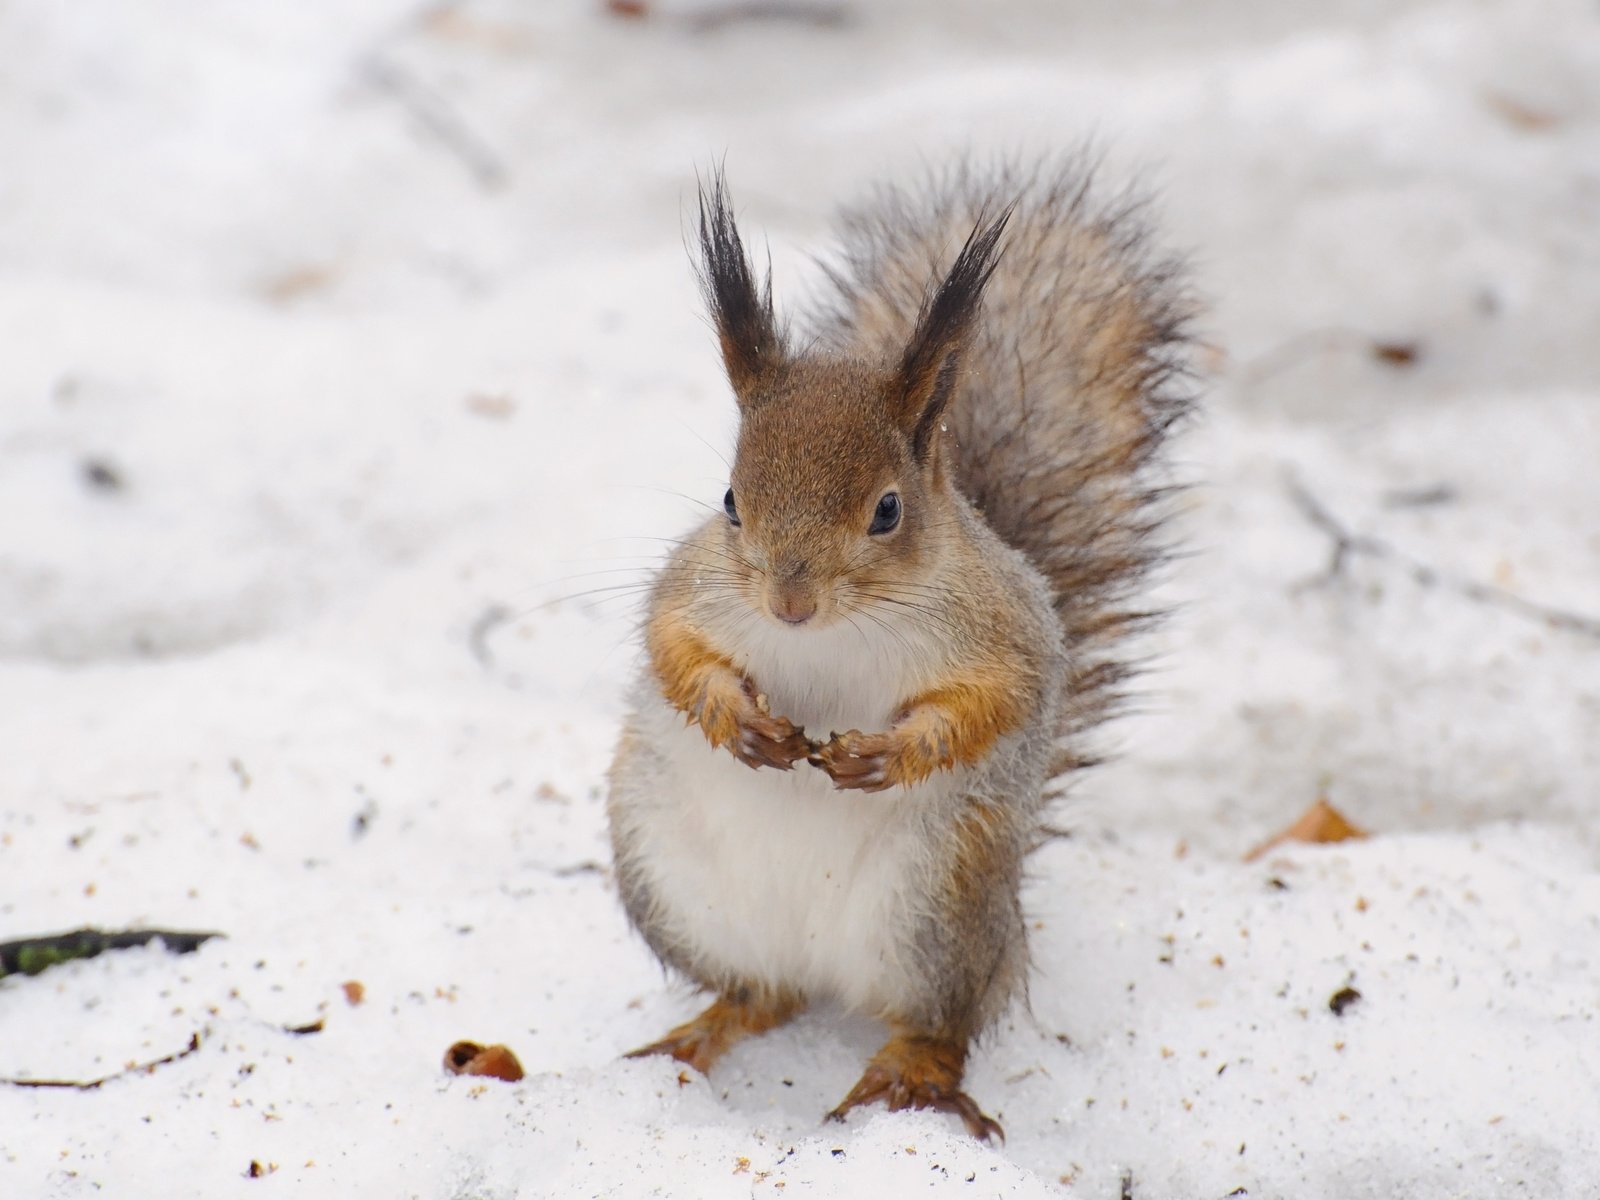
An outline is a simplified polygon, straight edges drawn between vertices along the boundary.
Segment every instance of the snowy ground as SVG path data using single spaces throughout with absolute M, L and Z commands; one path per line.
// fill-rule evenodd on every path
M 632 21 L 589 1 L 9 2 L 0 15 L 0 939 L 95 923 L 226 930 L 192 958 L 136 950 L 0 984 L 0 1077 L 93 1079 L 202 1041 L 195 1054 L 87 1092 L 0 1087 L 0 1197 L 1023 1195 L 1155 1197 L 1595 1197 L 1600 1186 L 1600 637 L 1508 609 L 1463 585 L 1600 617 L 1600 9 L 1580 2 L 849 2 L 842 20 L 704 20 L 707 7 L 663 1 Z M 1192 556 L 1165 585 L 1184 610 L 1162 635 L 1140 716 L 1119 726 L 1123 758 L 1082 785 L 1029 890 L 1039 964 L 1032 999 L 975 1057 L 969 1085 L 1011 1135 L 1003 1150 L 976 1146 L 942 1116 L 878 1114 L 820 1125 L 876 1043 L 873 1027 L 820 1013 L 735 1052 L 709 1083 L 618 1056 L 694 1010 L 626 931 L 608 874 L 599 791 L 633 654 L 628 600 L 556 598 L 622 580 L 720 490 L 731 413 L 680 241 L 694 170 L 724 154 L 748 230 L 769 233 L 782 293 L 797 294 L 832 205 L 872 178 L 963 147 L 1055 147 L 1094 133 L 1116 172 L 1142 167 L 1209 297 L 1210 415 L 1183 443 Z M 1322 793 L 1375 836 L 1241 863 L 1241 855 Z M 529 1072 L 518 1085 L 447 1077 L 440 1058 L 460 1037 L 509 1043 Z M 1356 555 L 1320 585 L 1333 545 L 1291 496 L 1291 479 L 1391 555 Z M 1410 365 L 1381 362 L 1373 341 L 1415 344 Z M 1336 1017 L 1327 1000 L 1345 985 L 1363 997 Z

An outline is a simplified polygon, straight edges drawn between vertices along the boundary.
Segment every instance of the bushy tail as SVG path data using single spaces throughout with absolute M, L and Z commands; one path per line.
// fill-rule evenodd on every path
M 945 416 L 955 441 L 957 482 L 999 535 L 1027 556 L 1051 582 L 1071 661 L 1063 696 L 1058 774 L 1089 764 L 1094 754 L 1084 734 L 1113 712 L 1131 667 L 1119 650 L 1127 634 L 1152 616 L 1137 600 L 1138 585 L 1165 550 L 1159 531 L 1165 484 L 1159 452 L 1168 430 L 1191 409 L 1185 365 L 1192 305 L 1177 262 L 1152 255 L 1140 200 L 1123 195 L 1106 202 L 1090 194 L 1091 168 L 1080 159 L 1027 171 L 1009 164 L 986 170 L 969 163 L 916 189 L 886 189 L 842 217 L 843 259 L 828 269 L 838 295 L 823 335 L 840 350 L 886 356 L 900 353 L 931 287 L 942 278 L 974 225 L 1014 204 L 999 266 L 988 283 L 979 330 L 966 355 L 965 382 Z

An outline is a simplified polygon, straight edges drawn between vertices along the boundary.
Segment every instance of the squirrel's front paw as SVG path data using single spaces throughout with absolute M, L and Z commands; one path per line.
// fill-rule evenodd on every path
M 827 772 L 837 788 L 879 791 L 898 785 L 911 786 L 956 763 L 949 744 L 947 727 L 931 709 L 914 709 L 885 733 L 867 734 L 857 730 L 832 735 L 827 742 L 819 745 L 808 761 Z
M 900 742 L 893 733 L 866 734 L 853 730 L 843 734 L 835 734 L 825 743 L 818 746 L 808 761 L 826 772 L 834 782 L 836 788 L 881 791 L 902 781 L 899 777 L 897 752 Z
M 802 729 L 783 717 L 768 714 L 764 700 L 747 681 L 740 681 L 709 695 L 692 718 L 700 724 L 709 742 L 714 746 L 725 748 L 750 768 L 770 767 L 788 771 L 797 762 L 808 757 L 815 748 Z
M 740 761 L 753 768 L 765 766 L 788 770 L 798 761 L 808 758 L 814 747 L 803 731 L 785 718 L 769 716 L 758 712 L 744 716 L 738 723 L 736 736 L 727 747 Z

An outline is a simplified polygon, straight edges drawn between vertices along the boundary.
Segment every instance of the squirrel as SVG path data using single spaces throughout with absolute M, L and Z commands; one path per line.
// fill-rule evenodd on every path
M 1047 803 L 1066 775 L 1095 761 L 1091 732 L 1116 709 L 1128 668 L 1118 643 L 1151 615 L 1136 606 L 1136 586 L 1162 556 L 1162 442 L 1193 405 L 1187 363 L 1192 305 L 1181 264 L 1151 251 L 1144 202 L 1131 193 L 1097 201 L 1090 168 L 1074 157 L 1037 166 L 961 164 L 912 188 L 886 187 L 841 217 L 839 257 L 825 265 L 828 295 L 796 334 L 775 315 L 769 270 L 760 279 L 741 238 L 721 170 L 699 188 L 699 277 L 741 423 L 723 508 L 677 545 L 650 588 L 644 632 L 645 656 L 610 769 L 607 808 L 619 893 L 629 920 L 663 964 L 716 997 L 703 1013 L 632 1055 L 666 1054 L 705 1073 L 733 1045 L 824 1001 L 883 1020 L 891 1035 L 830 1117 L 873 1102 L 952 1112 L 981 1140 L 1004 1132 L 961 1087 L 969 1047 L 1025 992 L 1029 958 L 1019 893 L 1025 856 L 1041 841 Z

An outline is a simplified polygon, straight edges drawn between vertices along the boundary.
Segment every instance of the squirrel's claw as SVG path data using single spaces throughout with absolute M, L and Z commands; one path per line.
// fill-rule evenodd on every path
M 768 767 L 789 771 L 797 761 L 810 757 L 815 747 L 803 731 L 784 718 L 758 714 L 747 716 L 740 722 L 736 739 L 729 744 L 729 749 L 740 761 L 753 768 Z
M 801 729 L 784 717 L 771 715 L 767 710 L 766 697 L 758 694 L 750 681 L 728 673 L 710 683 L 693 706 L 685 710 L 689 721 L 699 725 L 711 746 L 725 749 L 740 761 L 754 770 L 765 766 L 788 771 L 796 762 L 808 757 L 816 747 Z
M 897 781 L 890 778 L 889 763 L 895 743 L 889 734 L 869 735 L 853 730 L 843 734 L 834 734 L 827 742 L 817 746 L 809 761 L 827 773 L 838 789 L 855 789 L 875 792 L 885 790 Z
M 785 1023 L 803 1008 L 804 1000 L 797 992 L 765 991 L 750 987 L 741 987 L 732 995 L 720 997 L 699 1015 L 672 1030 L 664 1038 L 625 1054 L 629 1060 L 664 1054 L 705 1074 L 737 1042 L 751 1035 L 762 1033 Z
M 949 1088 L 930 1080 L 911 1080 L 878 1063 L 873 1063 L 842 1102 L 827 1114 L 827 1120 L 842 1122 L 848 1112 L 859 1106 L 884 1100 L 890 1111 L 902 1111 L 909 1108 L 942 1111 L 959 1117 L 969 1133 L 980 1141 L 1005 1140 L 1003 1128 L 995 1119 L 987 1115 L 969 1095 L 958 1088 Z
M 709 1041 L 697 1032 L 684 1027 L 675 1030 L 662 1039 L 627 1052 L 623 1057 L 627 1059 L 638 1059 L 655 1056 L 669 1056 L 688 1065 L 703 1074 L 709 1073 L 712 1056 L 708 1051 Z

